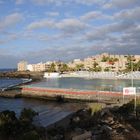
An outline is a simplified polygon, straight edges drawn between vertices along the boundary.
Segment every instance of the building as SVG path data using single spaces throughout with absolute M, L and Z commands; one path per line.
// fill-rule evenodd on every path
M 89 57 L 86 58 L 82 60 L 80 59 L 75 59 L 72 61 L 67 63 L 68 67 L 72 70 L 77 70 L 77 67 L 79 66 L 83 67 L 80 69 L 85 70 L 95 70 L 97 68 L 99 70 L 104 71 L 108 71 L 117 72 L 125 70 L 128 62 L 128 59 L 129 55 L 115 55 L 107 53 L 103 53 L 101 54 Z M 49 61 L 45 63 L 39 62 L 41 63 L 33 64 L 28 64 L 28 66 L 26 61 L 22 61 L 18 63 L 18 71 L 23 71 L 27 70 L 32 71 L 36 71 L 40 72 L 43 71 L 47 71 L 51 68 L 52 64 L 54 64 L 56 72 L 57 70 L 58 72 L 62 64 L 64 64 L 63 62 L 57 61 Z M 133 55 L 133 63 L 136 63 L 140 61 L 140 55 Z
M 28 65 L 27 61 L 20 61 L 18 64 L 18 71 L 26 71 L 27 69 L 27 63 Z
M 128 62 L 128 60 L 127 60 L 129 55 L 115 55 L 107 53 L 102 53 L 102 54 L 89 57 L 86 58 L 82 60 L 78 59 L 76 59 L 73 61 L 68 63 L 68 66 L 71 68 L 73 68 L 77 66 L 75 65 L 82 64 L 84 65 L 84 69 L 86 70 L 90 70 L 94 68 L 94 63 L 96 63 L 98 68 L 99 67 L 100 67 L 102 71 L 112 71 L 116 72 L 125 70 L 126 68 L 126 66 Z M 140 61 L 140 55 L 134 55 L 133 57 L 135 62 L 136 62 Z

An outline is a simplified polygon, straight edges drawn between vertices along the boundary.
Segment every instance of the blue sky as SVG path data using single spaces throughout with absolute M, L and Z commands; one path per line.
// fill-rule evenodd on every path
M 82 58 L 94 55 L 99 53 L 106 52 L 117 54 L 140 54 L 140 10 L 140 0 L 0 0 L 0 68 L 12 67 L 16 67 L 17 62 L 21 60 L 26 60 L 30 63 L 37 63 L 41 61 L 46 62 L 44 61 L 55 60 L 70 61 L 75 58 Z

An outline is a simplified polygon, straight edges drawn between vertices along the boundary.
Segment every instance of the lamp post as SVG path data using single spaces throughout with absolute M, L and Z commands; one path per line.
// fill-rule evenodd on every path
M 134 84 L 133 79 L 133 66 L 132 57 L 131 59 L 131 85 L 133 88 L 133 82 Z
M 131 77 L 131 85 L 133 88 L 134 84 L 133 73 L 133 61 L 131 57 L 131 74 L 132 72 Z M 137 112 L 136 111 L 136 94 L 135 92 L 134 105 L 134 110 L 135 116 Z

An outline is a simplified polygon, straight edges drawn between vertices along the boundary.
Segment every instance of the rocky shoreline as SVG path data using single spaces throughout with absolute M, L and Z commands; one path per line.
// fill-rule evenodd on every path
M 21 72 L 19 71 L 15 71 L 13 72 L 0 72 L 0 78 L 8 78 L 6 77 L 11 78 L 22 78 L 33 79 L 33 81 L 38 81 L 42 79 L 43 77 L 43 72 L 33 72 L 27 71 L 23 72 L 25 71 Z
M 140 119 L 139 110 L 137 110 L 137 117 L 133 112 L 133 101 L 131 101 L 131 102 L 122 106 L 106 107 L 102 107 L 98 110 L 97 111 L 95 107 L 94 110 L 90 108 L 82 109 L 64 119 L 57 123 L 52 127 L 47 129 L 47 135 L 48 139 L 55 140 L 104 140 L 102 139 L 109 140 L 139 140 L 140 138 Z M 97 106 L 97 104 L 94 104 L 94 106 Z

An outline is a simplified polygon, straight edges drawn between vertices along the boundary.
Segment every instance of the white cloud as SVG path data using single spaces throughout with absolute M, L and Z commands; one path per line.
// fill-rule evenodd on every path
M 82 20 L 90 20 L 100 18 L 102 17 L 102 13 L 99 11 L 93 11 L 89 12 L 82 16 L 81 17 Z
M 104 5 L 103 7 L 106 8 L 115 8 L 113 7 L 120 8 L 125 8 L 135 6 L 140 5 L 140 0 L 109 0 L 111 1 L 107 1 Z
M 1 19 L 0 20 L 0 30 L 3 30 L 7 28 L 15 25 L 23 19 L 23 18 L 22 14 L 18 13 L 13 13 Z
M 140 19 L 140 13 L 139 15 L 140 11 L 140 7 L 136 7 L 136 8 L 124 10 L 120 11 L 120 12 L 115 14 L 114 17 L 115 18 L 119 19 L 126 20 L 139 21 Z
M 85 21 L 89 20 L 102 19 L 112 19 L 112 17 L 108 15 L 104 14 L 100 11 L 91 11 L 87 13 L 85 13 L 82 17 L 81 15 L 80 19 Z
M 87 5 L 91 5 L 95 4 L 99 5 L 103 4 L 106 0 L 29 0 L 28 1 L 29 3 L 29 1 L 33 3 L 34 4 L 39 5 L 43 5 L 41 6 L 45 5 L 52 4 L 58 5 L 69 4 L 75 3 L 78 4 Z M 15 3 L 18 4 L 22 4 L 27 1 L 27 0 L 15 0 Z
M 54 17 L 59 16 L 59 12 L 46 12 L 46 15 L 50 17 Z
M 88 5 L 99 4 L 100 5 L 104 3 L 106 1 L 104 0 L 75 0 L 76 3 L 82 4 L 86 5 L 84 4 Z
M 59 30 L 60 29 L 65 32 L 70 33 L 74 33 L 82 30 L 86 28 L 88 26 L 86 24 L 77 19 L 71 18 L 67 18 L 69 19 L 64 19 L 56 24 L 56 26 Z
M 38 21 L 30 23 L 27 27 L 28 30 L 32 30 L 36 29 L 47 28 L 52 29 L 50 28 L 55 29 L 59 29 L 59 30 L 69 34 L 78 32 L 84 30 L 88 25 L 84 23 L 77 19 L 73 18 L 68 18 L 66 19 L 62 19 L 64 20 L 57 21 L 46 19 L 45 19 Z
M 36 22 L 33 22 L 27 26 L 27 29 L 30 30 L 38 29 L 45 28 L 50 28 L 54 27 L 55 23 L 53 20 L 44 19 Z

